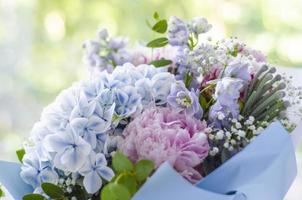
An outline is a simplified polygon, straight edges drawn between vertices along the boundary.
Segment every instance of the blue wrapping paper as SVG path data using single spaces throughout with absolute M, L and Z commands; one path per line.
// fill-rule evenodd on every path
M 242 151 L 218 168 L 195 185 L 193 185 L 187 181 L 174 170 L 168 163 L 164 163 L 147 181 L 133 198 L 133 200 L 185 200 L 260 200 L 282 200 L 290 187 L 295 177 L 297 172 L 294 146 L 290 136 L 280 123 L 277 122 L 270 125 L 267 129 Z M 22 181 L 19 176 L 20 168 L 20 164 L 11 163 L 0 161 L 0 181 L 9 192 L 15 200 L 21 200 L 24 194 L 31 193 L 33 189 Z
M 149 180 L 144 185 L 132 200 L 165 200 L 169 199 L 178 200 L 231 200 L 282 200 L 286 194 L 294 179 L 297 173 L 295 154 L 295 150 L 290 136 L 279 122 L 275 122 L 266 129 L 250 144 L 243 150 L 225 163 L 194 186 L 189 183 L 173 170 L 167 163 L 161 166 Z
M 13 198 L 13 199 L 17 200 L 21 200 L 24 195 L 33 192 L 33 188 L 25 183 L 23 181 L 20 176 L 21 165 L 17 163 L 8 162 L 2 161 L 0 161 L 0 182 L 7 190 Z

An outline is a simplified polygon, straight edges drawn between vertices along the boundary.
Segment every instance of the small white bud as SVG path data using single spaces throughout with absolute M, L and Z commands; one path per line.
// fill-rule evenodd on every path
M 217 147 L 213 147 L 213 151 L 217 153 L 216 154 L 219 152 L 219 148 Z
M 219 130 L 216 134 L 215 139 L 218 140 L 222 140 L 224 136 L 224 132 L 221 130 Z
M 239 130 L 237 133 L 237 135 L 241 137 L 245 137 L 246 136 L 246 132 L 242 130 Z
M 228 149 L 229 147 L 229 143 L 227 141 L 226 144 L 225 142 L 223 146 Z
M 242 126 L 238 121 L 237 123 L 236 121 L 235 126 L 237 129 L 241 129 L 242 127 Z
M 222 112 L 218 112 L 218 116 L 217 116 L 219 120 L 223 120 L 225 117 L 225 116 Z
M 233 151 L 234 150 L 233 146 L 231 146 L 227 149 L 230 151 Z

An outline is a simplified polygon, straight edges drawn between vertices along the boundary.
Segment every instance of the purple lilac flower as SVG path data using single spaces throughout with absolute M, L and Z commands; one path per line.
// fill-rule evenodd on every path
M 182 46 L 187 45 L 187 44 L 189 37 L 189 32 L 187 26 L 187 24 L 180 19 L 174 16 L 171 16 L 168 23 L 168 37 L 169 43 L 173 46 Z
M 106 29 L 102 29 L 98 32 L 98 36 L 96 40 L 89 40 L 85 42 L 83 46 L 85 51 L 83 58 L 83 62 L 88 66 L 91 73 L 93 74 L 97 74 L 102 71 L 105 70 L 111 73 L 116 65 L 121 65 L 132 60 L 131 53 L 126 50 L 126 46 L 128 42 L 127 38 L 122 37 L 118 37 L 108 38 L 108 33 Z
M 198 98 L 195 91 L 193 89 L 190 91 L 186 88 L 183 82 L 179 81 L 172 85 L 170 94 L 167 98 L 167 101 L 170 106 L 178 112 L 183 112 L 187 114 L 187 115 L 194 116 L 199 119 L 202 117 L 203 112 L 201 106 L 200 106 Z
M 239 114 L 239 107 L 238 100 L 240 96 L 240 92 L 243 86 L 243 81 L 239 79 L 229 78 L 231 77 L 226 77 L 220 80 L 219 80 L 216 86 L 215 96 L 216 102 L 213 106 L 211 106 L 209 114 L 209 119 L 214 123 L 216 127 L 223 127 L 228 126 L 228 121 L 229 119 L 238 118 Z
M 234 78 L 226 77 L 218 81 L 216 86 L 215 93 L 215 99 L 220 102 L 221 106 L 222 105 L 228 106 L 231 105 L 238 100 L 240 96 L 240 92 L 243 86 L 243 84 L 242 80 Z
M 247 62 L 245 62 L 241 56 L 237 56 L 237 57 L 230 61 L 227 66 L 224 72 L 224 77 L 228 77 L 237 78 L 242 80 L 246 83 L 251 80 L 251 75 L 249 71 L 249 66 L 251 65 Z

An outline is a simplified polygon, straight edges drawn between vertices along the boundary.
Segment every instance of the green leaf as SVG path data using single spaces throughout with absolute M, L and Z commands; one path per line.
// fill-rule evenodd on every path
M 51 183 L 42 183 L 41 188 L 42 186 L 43 191 L 51 198 L 53 199 L 57 199 L 64 198 L 64 191 L 58 186 Z
M 135 166 L 135 171 L 136 179 L 139 181 L 143 181 L 148 178 L 152 171 L 154 170 L 155 166 L 153 162 L 149 160 L 140 160 Z
M 135 176 L 128 174 L 122 174 L 118 177 L 117 182 L 118 183 L 126 187 L 132 196 L 133 195 L 136 193 L 136 192 L 138 188 L 137 185 L 138 187 Z
M 116 152 L 113 157 L 112 162 L 113 167 L 115 171 L 119 173 L 133 171 L 133 169 L 134 167 L 132 162 L 124 155 L 120 152 Z
M 23 195 L 23 200 L 45 200 L 47 199 L 43 196 L 39 194 L 28 194 L 24 196 Z
M 150 65 L 154 65 L 156 67 L 160 67 L 169 65 L 173 62 L 171 60 L 161 59 L 159 60 L 155 60 L 149 63 Z
M 155 20 L 159 20 L 159 16 L 158 12 L 154 12 L 153 17 Z
M 147 47 L 154 48 L 162 47 L 168 44 L 168 39 L 165 37 L 160 37 L 162 38 L 158 38 L 151 41 L 147 44 Z
M 23 148 L 18 150 L 17 149 L 16 153 L 19 161 L 22 163 L 23 156 L 25 155 L 25 151 Z
M 203 109 L 204 110 L 208 109 L 207 108 L 207 104 L 208 104 L 206 99 L 201 93 L 199 96 L 199 102 L 201 106 Z
M 131 196 L 129 192 L 126 187 L 120 184 L 116 183 L 108 183 L 103 189 L 101 193 L 101 199 L 104 200 L 130 200 Z
M 193 79 L 193 76 L 188 72 L 187 72 L 184 77 L 184 82 L 186 87 L 188 88 L 190 85 Z
M 165 33 L 167 30 L 167 25 L 168 27 L 167 22 L 167 20 L 161 20 L 157 22 L 152 28 L 153 31 L 160 33 Z

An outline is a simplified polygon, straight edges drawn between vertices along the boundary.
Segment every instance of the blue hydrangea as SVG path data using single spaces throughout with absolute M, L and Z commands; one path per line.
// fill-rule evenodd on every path
M 40 184 L 46 180 L 50 182 L 55 182 L 57 177 L 66 180 L 66 176 L 60 174 L 82 174 L 76 180 L 81 181 L 84 176 L 84 185 L 87 191 L 91 193 L 95 192 L 101 185 L 100 179 L 109 180 L 112 174 L 109 168 L 105 168 L 104 154 L 110 158 L 111 154 L 109 154 L 117 148 L 117 141 L 120 134 L 119 128 L 121 123 L 150 104 L 164 104 L 170 92 L 171 86 L 175 81 L 174 76 L 169 73 L 150 65 L 141 65 L 136 67 L 129 63 L 122 66 L 117 66 L 113 73 L 104 72 L 99 75 L 95 75 L 89 80 L 77 82 L 57 96 L 55 101 L 43 111 L 40 122 L 35 125 L 32 131 L 32 137 L 33 145 L 29 144 L 30 151 L 26 150 L 26 155 L 21 174 L 25 181 L 33 186 L 38 192 Z M 90 184 L 97 179 L 97 185 Z M 91 174 L 97 167 L 100 171 L 95 171 Z M 94 177 L 95 173 L 100 177 Z M 87 167 L 87 163 L 92 164 Z
M 55 170 L 53 165 L 48 161 L 41 161 L 36 151 L 31 151 L 26 154 L 25 154 L 23 158 L 23 162 L 20 175 L 24 181 L 35 188 L 39 187 L 40 186 L 42 182 L 47 182 L 54 183 L 54 184 L 58 183 L 59 177 L 59 176 Z
M 45 139 L 43 143 L 48 151 L 55 153 L 54 162 L 54 166 L 59 169 L 66 171 L 72 172 L 76 172 L 81 169 L 86 161 L 91 151 L 91 145 L 87 142 L 74 131 L 74 129 L 68 127 L 64 132 L 60 132 L 55 134 L 48 135 Z

